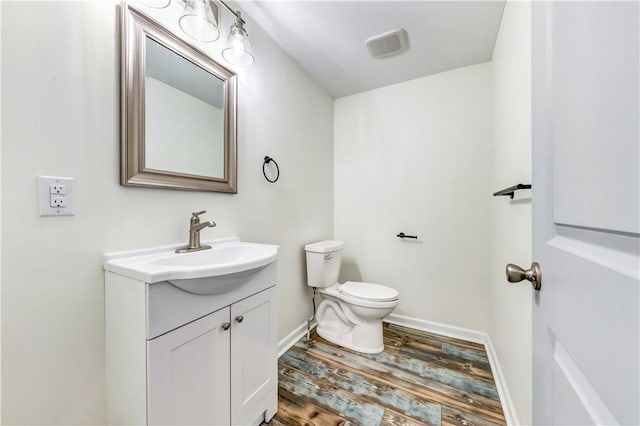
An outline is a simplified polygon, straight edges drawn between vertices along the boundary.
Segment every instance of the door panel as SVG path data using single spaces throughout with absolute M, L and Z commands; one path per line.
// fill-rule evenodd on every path
M 556 338 L 553 357 L 554 361 L 553 367 L 554 371 L 553 381 L 554 389 L 554 404 L 553 419 L 555 424 L 588 424 L 609 425 L 618 423 L 604 402 L 566 350 Z M 561 398 L 556 396 L 561 394 Z
M 543 279 L 542 290 L 535 295 L 533 311 L 533 376 L 534 382 L 533 419 L 535 424 L 638 424 L 640 391 L 640 178 L 639 85 L 639 7 L 637 2 L 538 2 L 533 4 L 533 219 L 534 259 L 541 264 Z
M 561 425 L 595 425 L 591 415 L 586 410 L 585 406 L 581 403 L 579 398 L 574 391 L 574 386 L 570 384 L 564 372 L 556 365 L 553 367 L 553 382 L 556 389 L 555 392 L 563 394 L 565 398 L 561 399 L 557 398 L 553 400 L 554 423 Z
M 638 88 L 638 4 L 631 2 L 614 4 L 606 2 L 577 3 L 569 2 L 555 2 L 550 8 L 550 60 L 548 69 L 551 86 L 549 111 L 554 118 L 551 137 L 559 143 L 553 143 L 553 162 L 554 222 L 600 229 L 640 233 L 640 192 L 631 190 L 629 185 L 640 180 L 638 132 L 639 121 Z M 636 161 L 620 161 L 632 158 Z
M 222 324 L 229 321 L 229 308 L 225 308 L 154 339 L 147 343 L 148 359 L 148 385 L 149 405 L 148 420 L 149 424 L 196 425 L 209 425 L 230 424 L 230 398 L 229 394 L 230 382 L 229 364 L 230 360 L 230 331 L 222 328 Z
M 231 373 L 233 378 L 231 406 L 232 414 L 232 424 L 240 424 L 250 412 L 277 384 L 277 328 L 275 303 L 276 297 L 275 288 L 271 288 L 232 305 L 231 310 L 232 333 L 231 338 Z M 237 320 L 242 315 L 242 322 Z

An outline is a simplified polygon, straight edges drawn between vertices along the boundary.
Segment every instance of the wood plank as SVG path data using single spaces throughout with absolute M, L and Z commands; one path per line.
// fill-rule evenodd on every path
M 403 332 L 400 330 L 396 331 L 395 327 L 383 327 L 383 339 L 391 343 L 391 346 L 396 346 L 398 342 L 406 343 L 410 342 L 416 347 L 437 352 L 441 351 L 442 342 L 433 339 L 425 338 L 421 336 L 415 337 Z
M 294 394 L 284 389 L 279 389 L 279 397 L 278 410 L 277 415 L 267 424 L 272 425 L 325 425 L 347 426 L 353 424 L 346 419 L 336 414 L 326 410 L 318 406 L 312 401 L 302 396 Z
M 311 383 L 305 379 L 303 374 L 287 367 L 280 368 L 279 381 L 279 388 L 290 392 L 296 395 L 302 396 L 328 411 L 336 413 L 341 417 L 352 422 L 357 425 L 379 425 L 383 417 L 384 409 L 371 403 L 365 403 L 346 392 L 342 391 L 335 387 L 324 383 Z
M 406 375 L 411 375 L 415 377 L 414 381 L 425 383 L 429 381 L 434 381 L 463 390 L 471 394 L 478 395 L 491 399 L 498 400 L 497 389 L 492 381 L 474 377 L 451 370 L 433 365 L 401 354 L 394 354 L 388 351 L 377 354 L 365 354 L 331 346 L 328 342 L 317 339 L 307 343 L 300 342 L 294 346 L 312 350 L 317 349 L 323 352 L 332 353 L 339 357 L 349 359 L 366 359 L 376 364 L 383 365 L 388 368 L 404 371 Z
M 312 356 L 337 362 L 341 364 L 346 368 L 355 368 L 364 376 L 373 377 L 389 385 L 406 391 L 434 402 L 445 404 L 485 416 L 499 421 L 504 418 L 499 401 L 482 397 L 478 395 L 472 395 L 462 390 L 430 380 L 424 380 L 402 370 L 391 366 L 383 365 L 362 357 L 346 358 L 329 350 L 324 352 L 315 348 L 304 348 L 301 341 L 292 350 L 305 350 Z
M 398 356 L 402 356 L 412 358 L 418 360 L 427 365 L 441 369 L 447 369 L 474 379 L 486 382 L 495 387 L 492 373 L 489 365 L 471 361 L 455 356 L 446 356 L 446 354 L 435 354 L 423 351 L 417 351 L 410 346 L 403 346 L 398 349 Z
M 495 423 L 483 418 L 464 411 L 457 410 L 451 407 L 443 406 L 442 409 L 442 426 L 491 426 L 506 425 L 506 422 Z
M 405 416 L 392 410 L 387 409 L 384 414 L 380 426 L 423 426 L 426 424 L 415 420 Z M 434 425 L 440 426 L 442 421 L 438 417 L 438 422 L 433 424 Z
M 464 360 L 475 362 L 478 368 L 484 368 L 490 371 L 490 367 L 488 358 L 484 349 L 480 349 L 470 348 L 445 342 L 438 342 L 437 346 L 431 343 L 432 339 L 424 340 L 416 340 L 414 335 L 398 330 L 394 327 L 385 327 L 384 339 L 386 348 L 392 350 L 397 347 L 405 346 L 409 346 L 418 350 L 433 353 L 443 353 L 443 348 L 446 348 L 447 355 L 451 355 Z
M 288 426 L 289 424 L 290 423 L 285 423 L 281 420 L 276 417 L 274 417 L 268 423 L 264 423 L 263 421 L 262 425 L 266 425 L 267 424 L 271 426 Z M 282 406 L 280 406 L 279 409 L 279 410 L 283 410 Z M 280 401 L 279 404 L 280 405 Z
M 492 381 L 493 377 L 490 366 L 488 363 L 471 360 L 464 356 L 458 356 L 452 352 L 444 353 L 441 351 L 434 351 L 419 345 L 415 345 L 413 342 L 400 340 L 394 341 L 392 345 L 388 345 L 389 340 L 385 337 L 385 344 L 386 350 L 390 353 L 400 353 L 420 359 L 443 368 L 448 368 L 462 373 Z M 463 351 L 467 349 L 459 348 Z
M 402 326 L 394 325 L 393 329 L 402 331 L 409 334 L 425 336 L 425 337 L 437 340 L 444 343 L 448 343 L 481 351 L 485 351 L 485 346 L 483 343 L 473 342 L 466 340 L 442 335 L 430 332 Z
M 321 381 L 351 393 L 354 398 L 362 402 L 374 403 L 388 411 L 392 410 L 402 415 L 426 424 L 439 424 L 441 416 L 440 405 L 423 398 L 385 384 L 371 377 L 363 376 L 360 372 L 329 361 L 311 357 L 306 353 L 299 351 L 289 351 L 280 358 L 280 365 L 285 365 L 309 376 L 309 380 L 316 383 Z
M 452 355 L 464 359 L 475 362 L 482 363 L 489 365 L 488 357 L 484 351 L 480 353 L 480 351 L 451 344 L 447 343 L 443 343 L 442 348 L 442 354 Z
M 397 336 L 391 334 L 385 333 L 383 336 L 383 342 L 386 350 L 392 350 L 401 346 L 410 345 L 415 348 L 419 350 L 423 350 L 432 352 L 437 353 L 441 353 L 441 345 L 436 346 L 422 343 L 413 340 L 407 337 L 403 337 Z
M 385 323 L 384 332 L 407 337 L 428 344 L 432 344 L 436 342 L 440 344 L 447 343 L 465 348 L 473 349 L 484 353 L 485 349 L 484 344 L 462 340 L 450 337 L 439 335 L 425 331 L 413 329 L 406 327 Z

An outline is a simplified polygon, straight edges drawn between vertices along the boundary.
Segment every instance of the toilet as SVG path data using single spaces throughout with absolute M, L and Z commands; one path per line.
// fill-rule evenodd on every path
M 382 320 L 393 311 L 399 301 L 399 292 L 392 288 L 377 284 L 350 281 L 340 284 L 338 280 L 344 243 L 340 241 L 323 241 L 305 245 L 308 285 L 318 289 L 322 299 L 316 311 L 316 330 L 319 336 L 331 342 L 355 351 L 365 353 L 379 353 L 384 350 L 382 324 Z

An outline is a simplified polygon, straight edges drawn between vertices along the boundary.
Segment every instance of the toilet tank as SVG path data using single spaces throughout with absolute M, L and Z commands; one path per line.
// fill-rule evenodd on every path
M 342 250 L 344 244 L 340 241 L 322 241 L 320 242 L 305 245 L 307 272 L 307 281 L 309 286 L 314 287 L 328 287 L 338 282 L 338 278 L 340 270 Z

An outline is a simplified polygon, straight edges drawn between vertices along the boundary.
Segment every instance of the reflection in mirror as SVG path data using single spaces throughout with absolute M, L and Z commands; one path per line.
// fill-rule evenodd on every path
M 145 169 L 152 169 L 220 178 L 224 178 L 224 82 L 218 78 L 147 36 L 146 41 L 145 109 Z
M 121 185 L 236 193 L 237 168 L 236 149 L 237 121 L 236 112 L 237 83 L 235 74 L 209 57 L 206 53 L 192 46 L 159 25 L 129 4 L 124 5 L 122 19 L 122 132 Z

